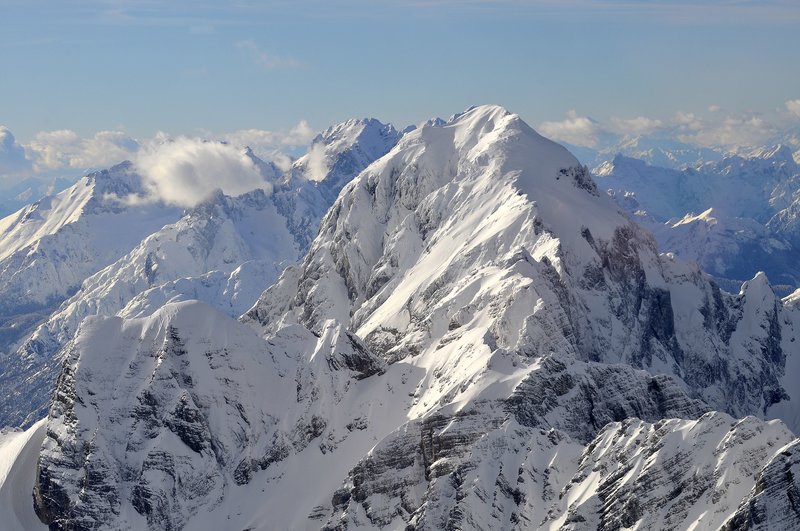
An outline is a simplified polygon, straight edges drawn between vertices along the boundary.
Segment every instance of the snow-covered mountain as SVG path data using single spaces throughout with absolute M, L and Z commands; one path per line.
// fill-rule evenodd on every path
M 347 121 L 327 130 L 315 139 L 311 149 L 322 148 L 330 165 L 318 181 L 306 178 L 302 157 L 285 177 L 272 165 L 248 153 L 272 189 L 270 194 L 261 189 L 233 198 L 219 192 L 201 204 L 183 213 L 179 220 L 149 234 L 129 252 L 82 282 L 80 289 L 64 302 L 12 353 L 2 361 L 3 370 L 0 374 L 0 393 L 7 398 L 0 405 L 0 425 L 29 425 L 45 413 L 52 386 L 63 359 L 58 350 L 74 336 L 83 318 L 92 315 L 148 315 L 168 301 L 201 299 L 234 318 L 251 307 L 261 292 L 275 280 L 283 268 L 301 258 L 318 229 L 322 217 L 341 188 L 370 162 L 369 157 L 379 157 L 388 151 L 400 137 L 394 129 L 375 120 Z
M 718 283 L 728 291 L 737 291 L 743 279 L 748 278 L 759 270 L 766 271 L 776 291 L 784 295 L 794 290 L 800 283 L 800 268 L 798 264 L 800 253 L 790 241 L 751 218 L 734 218 L 719 216 L 712 207 L 698 215 L 686 214 L 682 219 L 674 219 L 662 224 L 642 223 L 650 228 L 659 242 L 659 247 L 663 250 L 672 252 L 681 259 L 695 261 L 703 270 L 714 274 Z
M 168 295 L 149 295 L 119 316 L 86 318 L 62 350 L 65 359 L 48 416 L 35 477 L 35 510 L 52 529 L 87 528 L 144 529 L 582 529 L 727 527 L 732 528 L 800 528 L 800 512 L 791 501 L 797 490 L 795 430 L 800 428 L 795 381 L 800 371 L 798 298 L 778 299 L 762 273 L 744 285 L 737 295 L 726 294 L 695 266 L 657 253 L 655 241 L 596 187 L 588 172 L 566 149 L 541 137 L 516 116 L 497 106 L 482 106 L 410 132 L 342 189 L 300 265 L 288 267 L 240 322 L 200 301 L 171 302 L 155 309 Z
M 111 263 L 130 250 L 146 236 L 180 217 L 180 209 L 157 202 L 132 205 L 122 198 L 144 194 L 142 181 L 127 162 L 107 170 L 89 174 L 67 189 L 55 195 L 45 197 L 0 220 L 0 353 L 8 354 L 11 346 L 40 321 L 62 301 L 75 292 L 85 278 Z
M 752 218 L 765 224 L 779 211 L 788 207 L 796 197 L 800 170 L 787 146 L 779 146 L 770 150 L 761 150 L 750 157 L 730 156 L 716 162 L 684 170 L 677 170 L 650 165 L 643 161 L 621 155 L 602 165 L 595 172 L 599 187 L 617 192 L 633 191 L 642 208 L 659 220 L 680 217 L 687 212 L 700 213 L 711 206 L 726 216 Z
M 787 146 L 752 151 L 743 156 L 730 156 L 694 169 L 679 170 L 652 166 L 643 161 L 619 155 L 596 170 L 598 186 L 611 192 L 618 203 L 654 234 L 662 250 L 672 252 L 682 259 L 695 261 L 707 272 L 713 274 L 726 289 L 736 291 L 743 280 L 750 278 L 759 270 L 765 271 L 780 293 L 786 295 L 800 286 L 800 225 L 797 220 L 800 209 L 800 168 Z
M 316 332 L 330 318 L 349 325 L 373 350 L 394 361 L 432 348 L 441 359 L 453 350 L 456 359 L 479 347 L 475 337 L 462 338 L 459 328 L 479 316 L 481 305 L 514 310 L 493 309 L 488 328 L 498 348 L 541 356 L 568 346 L 541 343 L 537 331 L 565 330 L 569 350 L 579 359 L 627 364 L 696 381 L 687 385 L 712 405 L 741 415 L 767 409 L 773 378 L 770 363 L 740 373 L 759 373 L 763 393 L 748 397 L 732 392 L 726 380 L 740 378 L 730 361 L 748 352 L 748 360 L 771 357 L 730 339 L 748 306 L 761 319 L 782 321 L 782 308 L 762 274 L 744 288 L 739 296 L 728 299 L 694 267 L 657 254 L 654 240 L 598 191 L 585 169 L 564 149 L 541 138 L 515 116 L 493 108 L 454 119 L 458 125 L 425 128 L 404 138 L 390 156 L 383 157 L 345 189 L 323 222 L 322 231 L 301 265 L 287 270 L 249 315 L 271 331 L 296 322 Z M 703 314 L 720 325 L 703 327 L 701 335 L 683 330 Z M 516 308 L 535 308 L 540 298 L 552 306 L 539 314 Z M 728 359 L 730 375 L 718 372 L 719 358 Z M 492 277 L 507 278 L 505 290 L 496 291 Z M 439 336 L 449 335 L 446 348 L 435 344 Z M 442 389 L 459 388 L 460 378 Z

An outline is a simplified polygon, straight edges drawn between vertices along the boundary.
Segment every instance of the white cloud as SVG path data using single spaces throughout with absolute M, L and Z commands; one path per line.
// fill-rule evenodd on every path
M 74 173 L 85 170 L 109 167 L 125 160 L 135 160 L 145 145 L 150 149 L 155 145 L 166 143 L 170 138 L 161 132 L 150 140 L 136 140 L 123 131 L 101 131 L 88 137 L 82 137 L 74 131 L 67 129 L 38 132 L 28 144 L 19 145 L 6 127 L 0 127 L 0 176 L 24 170 L 40 174 L 52 174 L 56 172 Z M 279 130 L 243 129 L 229 133 L 215 134 L 208 132 L 203 134 L 203 139 L 213 143 L 225 142 L 236 148 L 249 146 L 258 157 L 272 161 L 283 170 L 288 169 L 293 160 L 289 154 L 309 144 L 316 134 L 306 120 L 302 120 L 293 127 Z
M 82 138 L 72 130 L 58 130 L 38 133 L 30 143 L 26 146 L 34 163 L 35 169 L 40 172 L 49 170 L 68 169 L 85 169 L 109 166 L 130 158 L 135 154 L 139 147 L 137 141 L 121 131 L 101 131 L 88 138 Z
M 722 116 L 713 120 L 703 120 L 693 115 L 691 120 L 679 121 L 676 136 L 682 142 L 708 147 L 717 147 L 734 148 L 761 145 L 768 142 L 777 132 L 776 127 L 760 116 L 755 114 L 735 115 Z
M 624 119 L 613 116 L 610 120 L 614 131 L 623 135 L 645 135 L 650 134 L 664 127 L 664 123 L 660 120 L 641 116 L 629 119 Z
M 793 115 L 798 118 L 800 118 L 800 99 L 793 100 L 785 101 L 785 105 L 788 111 Z
M 317 143 L 312 145 L 312 146 L 308 153 L 304 157 L 304 162 L 307 169 L 306 174 L 307 178 L 314 181 L 322 181 L 326 176 L 329 170 L 328 163 L 325 154 L 325 147 L 322 143 Z
M 252 40 L 244 40 L 236 43 L 238 48 L 247 52 L 259 66 L 267 70 L 290 69 L 294 69 L 303 68 L 304 65 L 295 59 L 290 57 L 284 57 L 267 52 L 263 50 Z
M 238 195 L 258 188 L 269 189 L 269 183 L 266 182 L 253 162 L 241 148 L 217 141 L 207 141 L 184 137 L 164 141 L 163 135 L 156 140 L 142 146 L 135 160 L 135 165 L 145 180 L 146 185 L 152 196 L 173 204 L 190 207 L 205 199 L 218 189 L 229 195 Z
M 257 153 L 262 152 L 271 152 L 281 146 L 292 148 L 309 145 L 316 134 L 307 121 L 302 120 L 288 131 L 284 130 L 273 131 L 258 129 L 243 129 L 217 136 L 232 144 L 249 147 Z
M 276 150 L 272 152 L 267 154 L 264 158 L 273 162 L 280 170 L 285 172 L 290 169 L 295 159 L 292 157 L 280 151 Z
M 102 131 L 91 137 L 82 141 L 80 150 L 71 156 L 69 162 L 70 166 L 76 168 L 109 166 L 131 157 L 139 148 L 138 142 L 123 132 L 115 131 Z
M 566 142 L 577 146 L 595 148 L 598 146 L 600 138 L 604 131 L 603 127 L 597 122 L 589 117 L 579 116 L 575 110 L 569 110 L 566 119 L 561 121 L 550 121 L 541 123 L 538 130 L 545 136 L 560 141 Z
M 693 112 L 688 112 L 678 111 L 675 116 L 674 121 L 677 125 L 696 130 L 702 127 L 700 122 L 697 116 Z
M 0 177 L 6 177 L 15 175 L 30 171 L 33 168 L 30 162 L 26 157 L 26 153 L 24 148 L 18 144 L 12 132 L 6 126 L 0 126 Z
M 68 130 L 57 130 L 37 133 L 33 140 L 26 146 L 34 162 L 35 170 L 40 172 L 50 169 L 64 168 L 69 167 L 69 162 L 70 154 L 76 150 L 80 140 L 78 136 L 74 131 Z
M 546 136 L 581 147 L 600 149 L 616 146 L 625 136 L 641 136 L 657 138 L 661 140 L 675 140 L 695 146 L 731 149 L 765 145 L 779 141 L 781 131 L 786 131 L 781 116 L 766 117 L 756 113 L 745 113 L 739 114 L 727 113 L 719 106 L 713 105 L 708 108 L 710 114 L 703 116 L 690 112 L 679 111 L 669 119 L 654 118 L 643 116 L 627 119 L 612 117 L 607 124 L 600 123 L 588 117 L 580 116 L 574 111 L 569 111 L 565 120 L 542 123 L 539 129 Z M 800 100 L 792 100 L 785 103 L 788 112 L 800 118 Z
M 305 146 L 311 143 L 311 142 L 316 135 L 316 133 L 306 120 L 301 120 L 298 124 L 289 131 L 281 141 L 283 145 L 291 146 L 295 147 L 300 146 Z

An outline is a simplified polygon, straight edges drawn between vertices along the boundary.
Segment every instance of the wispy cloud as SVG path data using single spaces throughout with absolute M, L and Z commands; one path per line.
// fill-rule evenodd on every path
M 243 40 L 236 43 L 237 48 L 244 51 L 249 54 L 258 65 L 263 68 L 268 70 L 295 69 L 304 68 L 305 65 L 293 58 L 289 57 L 281 56 L 262 50 L 254 40 Z
M 193 25 L 189 27 L 189 33 L 197 35 L 210 35 L 216 33 L 216 27 L 211 24 L 196 24 L 198 25 Z
M 793 0 L 686 0 L 664 1 L 624 0 L 405 0 L 404 4 L 410 7 L 423 9 L 454 8 L 505 9 L 535 10 L 541 14 L 568 14 L 572 15 L 585 14 L 636 17 L 655 17 L 668 22 L 688 24 L 719 24 L 745 22 L 752 23 L 790 24 L 800 21 L 800 3 Z
M 175 0 L 171 1 L 159 0 L 80 0 L 51 6 L 49 11 L 51 16 L 57 16 L 63 23 L 85 25 L 160 27 L 182 27 L 194 34 L 214 34 L 219 27 L 252 25 L 256 23 L 248 15 L 249 9 L 245 8 L 242 2 L 229 3 L 200 0 Z

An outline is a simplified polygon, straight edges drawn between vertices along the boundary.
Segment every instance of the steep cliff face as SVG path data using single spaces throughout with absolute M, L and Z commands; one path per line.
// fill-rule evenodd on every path
M 227 490 L 249 484 L 255 474 L 313 445 L 330 452 L 341 442 L 331 426 L 332 414 L 354 383 L 385 371 L 385 362 L 372 356 L 356 337 L 333 325 L 319 338 L 298 327 L 286 330 L 266 343 L 249 328 L 197 301 L 166 305 L 150 317 L 124 320 L 116 317 L 87 319 L 67 349 L 68 356 L 58 380 L 38 465 L 35 499 L 38 516 L 53 529 L 132 528 L 181 529 L 200 510 L 213 512 L 224 501 Z M 340 436 L 346 437 L 347 429 L 342 425 Z
M 405 134 L 397 145 L 343 188 L 301 264 L 287 268 L 239 323 L 199 302 L 172 303 L 145 315 L 86 320 L 70 343 L 51 408 L 37 474 L 37 514 L 53 528 L 262 529 L 588 529 L 633 526 L 688 529 L 700 516 L 717 527 L 755 513 L 800 526 L 775 485 L 791 486 L 793 435 L 780 421 L 759 420 L 775 413 L 793 425 L 794 388 L 785 384 L 798 355 L 794 301 L 777 299 L 764 275 L 755 276 L 736 296 L 725 293 L 696 268 L 657 253 L 654 240 L 597 190 L 587 171 L 563 148 L 543 138 L 502 107 L 478 107 Z
M 585 447 L 558 430 L 525 427 L 512 420 L 479 427 L 474 414 L 448 419 L 434 416 L 387 439 L 351 470 L 344 488 L 335 495 L 336 512 L 326 527 L 331 529 L 399 528 L 406 519 L 413 529 L 690 529 L 694 525 L 711 530 L 738 520 L 745 506 L 752 503 L 747 492 L 768 480 L 761 479 L 775 468 L 775 459 L 786 461 L 793 435 L 778 422 L 766 423 L 751 417 L 738 421 L 722 413 L 709 413 L 696 420 L 663 420 L 654 424 L 635 419 L 607 424 Z M 800 523 L 788 503 L 783 515 L 769 514 L 762 508 L 762 521 L 782 522 L 787 530 Z M 788 486 L 785 472 L 772 486 L 770 501 L 772 513 L 780 506 L 777 484 Z
M 587 447 L 581 457 L 575 474 L 562 492 L 562 514 L 552 522 L 567 528 L 616 529 L 631 527 L 646 529 L 686 529 L 696 526 L 706 529 L 718 529 L 739 506 L 746 493 L 755 486 L 757 477 L 784 445 L 792 442 L 794 435 L 778 422 L 765 423 L 752 417 L 736 420 L 722 413 L 708 413 L 696 421 L 666 420 L 652 424 L 633 419 L 607 425 Z M 567 522 L 585 522 L 579 526 Z
M 778 451 L 767 465 L 758 474 L 753 488 L 740 505 L 738 510 L 725 524 L 721 529 L 725 531 L 747 529 L 759 530 L 778 529 L 800 529 L 800 507 L 797 502 L 800 497 L 800 484 L 798 480 L 800 472 L 800 463 L 798 459 L 798 448 L 800 441 L 796 440 Z
M 37 512 L 42 520 L 55 529 L 145 526 L 168 529 L 181 528 L 197 507 L 219 504 L 228 478 L 225 468 L 235 466 L 244 450 L 257 451 L 260 437 L 269 435 L 278 420 L 258 406 L 260 395 L 251 391 L 259 385 L 280 388 L 280 377 L 268 369 L 262 341 L 199 303 L 187 303 L 181 307 L 167 306 L 149 319 L 124 322 L 118 318 L 87 319 L 77 340 L 69 346 L 69 356 L 61 373 L 50 412 L 47 435 L 40 456 L 37 486 L 35 493 Z M 201 329 L 208 331 L 202 338 L 187 332 Z

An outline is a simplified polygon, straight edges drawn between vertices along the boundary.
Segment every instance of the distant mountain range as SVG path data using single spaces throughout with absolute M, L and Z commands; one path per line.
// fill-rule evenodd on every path
M 601 164 L 595 171 L 599 187 L 612 193 L 618 203 L 640 223 L 652 231 L 663 251 L 671 251 L 681 258 L 695 261 L 706 271 L 714 275 L 726 289 L 735 291 L 742 282 L 761 270 L 765 271 L 780 293 L 785 295 L 800 287 L 800 227 L 797 222 L 800 209 L 800 168 L 787 145 L 752 152 L 746 157 L 734 155 L 683 170 L 657 167 L 640 160 L 618 155 L 611 161 Z

